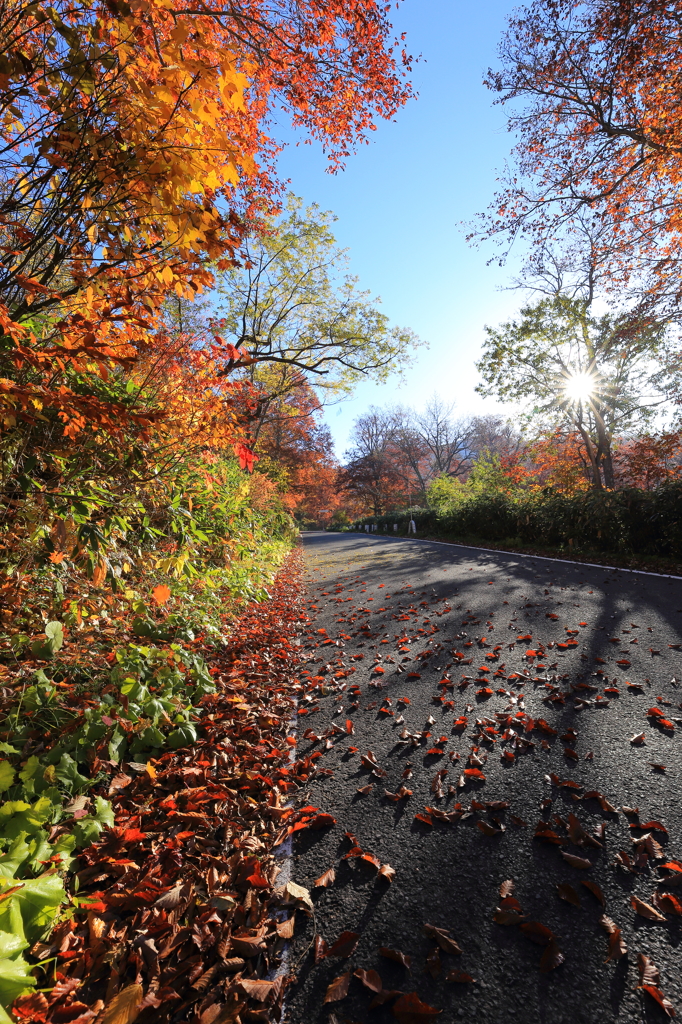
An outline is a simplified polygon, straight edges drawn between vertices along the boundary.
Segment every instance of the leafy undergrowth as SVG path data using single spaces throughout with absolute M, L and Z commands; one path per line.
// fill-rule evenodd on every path
M 9 710 L 0 766 L 0 787 L 8 798 L 0 808 L 0 997 L 20 1022 L 79 1024 L 94 1021 L 183 1021 L 207 1024 L 269 1020 L 278 1015 L 286 980 L 280 965 L 282 948 L 293 932 L 296 907 L 311 907 L 307 892 L 290 883 L 277 887 L 276 850 L 298 829 L 318 826 L 316 809 L 293 807 L 293 795 L 315 775 L 318 753 L 296 760 L 289 725 L 295 710 L 300 629 L 307 620 L 300 599 L 300 558 L 294 552 L 276 578 L 269 602 L 251 605 L 234 623 L 228 642 L 219 650 L 170 644 L 165 648 L 132 645 L 111 656 L 112 670 L 100 689 L 56 682 L 41 671 L 18 704 L 14 690 L 3 690 Z

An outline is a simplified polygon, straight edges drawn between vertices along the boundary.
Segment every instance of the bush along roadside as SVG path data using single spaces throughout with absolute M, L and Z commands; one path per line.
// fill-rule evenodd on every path
M 410 518 L 414 519 L 419 534 L 436 538 L 508 545 L 512 547 L 539 546 L 573 554 L 583 552 L 677 560 L 682 559 L 682 483 L 669 483 L 652 491 L 628 490 L 608 492 L 584 491 L 569 495 L 552 492 L 482 493 L 464 496 L 442 508 L 395 512 L 363 519 L 353 524 L 355 529 L 363 529 L 366 522 L 377 526 L 377 532 L 407 536 Z
M 5 714 L 0 730 L 0 995 L 5 1020 L 81 1024 L 91 1021 L 199 1021 L 266 1021 L 279 1010 L 287 978 L 277 970 L 285 942 L 293 933 L 296 911 L 311 912 L 309 893 L 292 883 L 277 888 L 276 850 L 298 829 L 323 826 L 329 817 L 312 808 L 295 808 L 294 794 L 313 777 L 318 753 L 296 760 L 290 726 L 298 690 L 299 632 L 307 621 L 301 604 L 298 555 L 293 553 L 276 578 L 269 601 L 253 604 L 234 622 L 228 642 L 219 649 L 200 649 L 200 645 L 128 643 L 109 655 L 109 669 L 87 685 L 64 682 L 56 664 L 37 670 L 19 693 L 5 689 Z

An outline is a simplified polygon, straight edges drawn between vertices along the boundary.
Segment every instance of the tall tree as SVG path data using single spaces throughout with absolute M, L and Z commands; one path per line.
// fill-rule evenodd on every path
M 661 327 L 644 321 L 635 331 L 629 314 L 594 316 L 588 302 L 559 294 L 523 308 L 518 319 L 509 322 L 496 329 L 488 328 L 482 359 L 477 365 L 484 381 L 477 389 L 480 393 L 517 402 L 533 402 L 532 416 L 553 427 L 565 424 L 581 435 L 590 463 L 593 487 L 614 487 L 612 444 L 615 435 L 649 420 L 656 404 L 661 404 L 667 399 L 659 378 L 659 367 L 651 359 L 665 350 L 667 336 Z
M 0 324 L 4 334 L 0 399 L 9 425 L 49 407 L 58 410 L 64 427 L 72 436 L 94 420 L 112 432 L 131 411 L 72 375 L 98 373 L 105 378 L 115 366 L 129 366 L 156 337 L 159 305 L 170 292 L 189 299 L 212 282 L 205 260 L 233 262 L 244 230 L 236 214 L 257 211 L 277 195 L 272 163 L 279 145 L 272 133 L 282 106 L 296 126 L 321 139 L 333 162 L 341 162 L 381 117 L 391 117 L 411 94 L 404 78 L 410 59 L 391 38 L 386 8 L 373 0 L 240 0 L 152 4 L 139 0 L 0 2 Z
M 477 458 L 482 452 L 494 453 L 502 458 L 512 457 L 518 453 L 521 448 L 521 437 L 519 431 L 510 420 L 498 414 L 489 414 L 472 417 L 468 424 L 467 440 L 469 459 L 462 469 L 467 469 L 473 459 Z
M 346 455 L 346 462 L 340 477 L 341 488 L 358 499 L 370 513 L 378 515 L 405 504 L 410 496 L 410 490 L 403 467 L 399 465 L 394 441 L 395 429 L 395 413 L 391 410 L 383 410 L 372 406 L 366 413 L 355 420 L 351 437 L 351 446 Z M 413 495 L 417 495 L 420 490 L 419 480 L 415 479 Z
M 641 301 L 664 316 L 679 317 L 682 292 L 682 150 L 678 142 L 682 133 L 682 0 L 536 0 L 514 12 L 500 48 L 501 67 L 489 72 L 486 84 L 499 95 L 499 102 L 514 105 L 508 126 L 518 137 L 515 153 L 518 165 L 492 208 L 487 230 L 513 240 L 524 233 L 536 242 L 566 234 L 570 240 L 577 217 L 584 216 L 600 234 L 601 255 L 613 281 L 637 285 Z
M 314 206 L 304 209 L 301 201 L 290 195 L 282 217 L 266 219 L 259 229 L 244 240 L 242 265 L 217 271 L 216 329 L 231 339 L 236 360 L 248 363 L 249 371 L 257 377 L 261 365 L 278 366 L 296 371 L 291 380 L 304 379 L 328 395 L 347 392 L 363 377 L 383 381 L 389 373 L 406 360 L 419 342 L 411 331 L 392 327 L 369 293 L 358 290 L 357 279 L 349 275 L 347 251 L 340 248 L 331 230 L 333 215 Z M 226 368 L 229 372 L 235 363 L 228 363 Z

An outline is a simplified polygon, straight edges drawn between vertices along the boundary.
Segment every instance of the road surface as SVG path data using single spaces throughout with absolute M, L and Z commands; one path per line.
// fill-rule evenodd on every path
M 330 827 L 298 833 L 293 878 L 313 894 L 317 934 L 328 950 L 343 932 L 354 933 L 335 956 L 313 955 L 314 922 L 300 913 L 290 961 L 298 976 L 285 1013 L 290 1024 L 376 1021 L 577 1024 L 667 1020 L 664 997 L 682 1014 L 680 871 L 661 866 L 682 858 L 680 756 L 682 654 L 674 647 L 682 642 L 682 580 L 447 545 L 350 534 L 319 534 L 304 535 L 311 621 L 298 726 L 299 755 L 322 751 L 309 791 L 298 797 L 337 819 Z M 646 993 L 639 985 L 638 954 L 647 956 L 661 973 Z M 330 983 L 349 972 L 347 996 L 323 1003 Z M 382 947 L 411 957 L 411 971 L 379 952 Z M 607 928 L 618 927 L 628 955 L 618 957 L 618 936 L 610 940 Z M 313 883 L 333 866 L 336 879 L 325 887 Z M 512 898 L 499 895 L 505 881 L 513 881 Z M 376 866 L 389 865 L 396 873 L 390 882 Z

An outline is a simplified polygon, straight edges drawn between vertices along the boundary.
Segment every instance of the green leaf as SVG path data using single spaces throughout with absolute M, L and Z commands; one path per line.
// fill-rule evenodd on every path
M 15 777 L 15 771 L 9 763 L 8 761 L 0 760 L 0 792 L 4 792 L 13 785 Z
M 15 956 L 28 946 L 28 942 L 17 935 L 7 932 L 0 932 L 0 959 L 11 958 Z
M 0 742 L 0 753 L 11 754 L 16 754 L 20 752 L 15 748 L 9 744 L 4 742 Z
M 36 979 L 29 973 L 33 967 L 20 957 L 16 959 L 0 959 L 0 1003 L 4 1007 L 8 1007 L 20 996 L 28 993 L 36 986 Z M 0 1024 L 13 1024 L 11 1017 L 3 1009 L 0 1013 Z
M 31 645 L 31 653 L 34 658 L 46 661 L 51 659 L 54 655 L 54 651 L 50 641 L 46 640 L 34 640 Z
M 190 723 L 186 723 L 181 725 L 170 733 L 168 737 L 168 742 L 172 749 L 178 749 L 185 746 L 189 746 L 196 741 L 197 737 L 196 727 Z
M 77 846 L 84 847 L 97 840 L 104 828 L 112 827 L 115 822 L 114 813 L 109 802 L 100 797 L 95 797 L 95 813 L 82 818 L 77 822 L 73 832 Z
M 45 632 L 48 639 L 52 645 L 53 651 L 56 652 L 62 648 L 64 638 L 62 625 L 57 621 L 51 621 L 46 624 Z
M 13 841 L 8 851 L 0 856 L 0 883 L 9 879 L 15 879 L 20 873 L 20 869 L 29 859 L 36 849 L 35 844 L 30 846 L 26 839 L 27 833 L 21 832 Z
M 49 660 L 60 650 L 63 645 L 63 629 L 61 623 L 56 621 L 52 621 L 47 623 L 45 628 L 46 640 L 38 639 L 31 644 L 31 652 L 34 657 L 43 660 Z M 48 681 L 42 672 L 37 674 L 39 680 L 41 673 L 43 678 L 39 681 Z
M 57 779 L 70 794 L 76 792 L 82 792 L 94 784 L 92 780 L 80 774 L 76 763 L 68 753 L 63 753 L 59 763 L 55 768 L 55 775 Z
M 16 934 L 32 943 L 38 941 L 48 929 L 52 927 L 61 905 L 65 898 L 64 886 L 61 878 L 55 873 L 49 873 L 36 878 L 23 881 L 19 890 L 0 903 L 0 930 Z M 2 888 L 6 889 L 17 883 L 7 880 Z
M 117 723 L 113 731 L 108 747 L 109 758 L 116 762 L 120 762 L 124 755 L 127 747 L 127 740 L 125 734 Z

